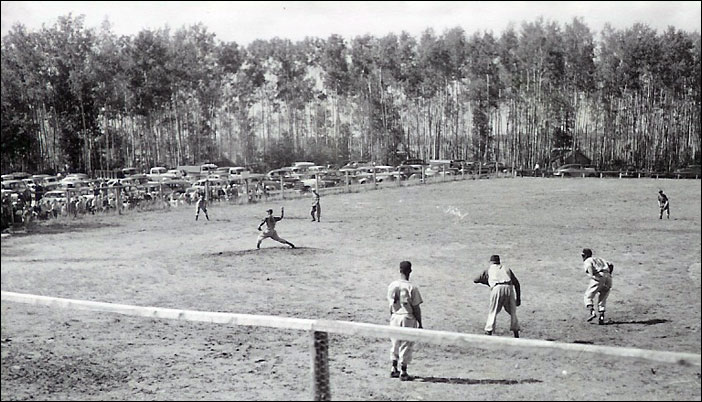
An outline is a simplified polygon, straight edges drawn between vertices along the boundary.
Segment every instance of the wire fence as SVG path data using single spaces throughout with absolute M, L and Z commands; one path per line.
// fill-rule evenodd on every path
M 313 188 L 321 195 L 353 193 L 391 188 L 399 188 L 432 184 L 452 183 L 457 181 L 525 177 L 544 177 L 563 178 L 570 177 L 617 178 L 621 179 L 630 178 L 676 179 L 691 178 L 699 179 L 699 175 L 670 174 L 646 172 L 629 173 L 618 171 L 600 171 L 590 175 L 585 174 L 553 176 L 545 171 L 536 172 L 522 169 L 500 170 L 494 169 L 487 171 L 468 172 L 442 169 L 430 175 L 424 170 L 408 177 L 404 175 L 366 175 L 362 177 L 348 174 L 337 178 L 332 185 L 322 174 L 316 175 L 313 184 L 289 188 L 290 183 L 281 178 L 279 182 L 259 179 L 245 179 L 236 185 L 232 184 L 192 187 L 174 186 L 178 183 L 161 182 L 138 186 L 132 185 L 128 186 L 68 188 L 52 192 L 52 197 L 25 199 L 12 200 L 9 194 L 3 195 L 0 223 L 3 230 L 9 227 L 24 227 L 31 223 L 62 218 L 75 218 L 81 215 L 121 214 L 126 211 L 135 210 L 141 211 L 174 208 L 193 205 L 197 200 L 197 194 L 202 193 L 210 203 L 234 205 L 309 197 L 310 192 Z

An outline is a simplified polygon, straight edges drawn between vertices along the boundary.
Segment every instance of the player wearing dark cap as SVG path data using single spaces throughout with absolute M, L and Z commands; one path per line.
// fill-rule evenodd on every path
M 423 301 L 418 287 L 410 282 L 409 278 L 412 271 L 410 261 L 402 261 L 400 264 L 400 279 L 391 283 L 388 288 L 387 299 L 389 303 L 391 317 L 390 326 L 406 327 L 413 328 L 423 328 L 422 323 L 422 318 L 420 305 Z M 392 347 L 391 346 L 392 366 L 391 377 L 395 378 L 399 377 L 403 381 L 409 381 L 413 379 L 407 374 L 407 365 L 412 361 L 413 342 L 395 339 L 391 339 Z M 398 360 L 401 366 L 402 373 L 397 370 Z
M 195 220 L 197 221 L 199 217 L 199 214 L 201 210 L 203 211 L 208 221 L 209 221 L 209 217 L 207 211 L 207 201 L 204 193 L 198 193 L 199 197 L 196 204 L 196 216 Z
M 474 283 L 478 283 L 488 285 L 491 289 L 489 313 L 485 327 L 485 335 L 492 335 L 495 326 L 497 314 L 504 308 L 511 318 L 510 328 L 513 333 L 515 338 L 519 338 L 519 325 L 516 313 L 518 307 L 521 303 L 521 291 L 519 282 L 511 269 L 501 264 L 499 255 L 492 255 L 489 260 L 490 266 L 478 276 L 474 279 Z
M 670 219 L 669 201 L 668 197 L 664 194 L 663 190 L 659 190 L 658 201 L 659 208 L 660 212 L 659 219 L 663 219 L 662 218 L 665 211 L 667 215 L 667 219 Z
M 259 232 L 264 224 L 266 225 L 266 229 L 261 232 L 258 237 L 257 242 L 257 249 L 260 249 L 260 245 L 263 239 L 270 238 L 284 244 L 288 244 L 291 248 L 295 248 L 294 244 L 293 244 L 286 240 L 279 237 L 275 229 L 276 222 L 282 220 L 284 216 L 284 209 L 285 208 L 281 207 L 281 216 L 277 217 L 273 216 L 273 210 L 268 208 L 267 212 L 267 216 L 263 220 L 258 227 Z

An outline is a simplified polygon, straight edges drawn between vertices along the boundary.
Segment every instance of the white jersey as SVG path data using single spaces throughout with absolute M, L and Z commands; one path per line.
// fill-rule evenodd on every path
M 611 273 L 609 266 L 609 262 L 601 258 L 597 257 L 588 257 L 584 262 L 584 268 L 586 273 L 593 276 L 597 276 L 610 275 Z
M 417 306 L 423 302 L 418 286 L 414 285 L 408 280 L 402 279 L 393 282 L 389 285 L 388 290 L 387 299 L 392 310 L 393 314 L 404 315 L 414 317 L 414 306 Z

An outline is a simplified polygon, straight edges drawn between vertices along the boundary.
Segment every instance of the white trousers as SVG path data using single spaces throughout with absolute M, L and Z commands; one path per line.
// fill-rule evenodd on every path
M 501 285 L 495 285 L 491 290 L 489 311 L 485 329 L 485 331 L 493 331 L 495 326 L 497 314 L 504 308 L 507 313 L 511 315 L 511 320 L 510 331 L 519 331 L 519 325 L 516 313 L 517 308 L 516 303 L 516 296 L 512 284 L 503 284 Z
M 599 281 L 592 279 L 584 295 L 584 302 L 586 307 L 595 305 L 594 301 L 595 297 L 599 296 L 598 305 L 598 312 L 604 312 L 606 307 L 606 302 L 612 286 L 612 279 L 611 275 L 605 273 Z
M 413 346 L 414 342 L 395 339 L 391 339 L 391 350 L 392 360 L 399 360 L 400 365 L 407 365 L 412 361 Z M 390 326 L 416 328 L 418 325 L 417 321 L 413 316 L 409 316 L 405 314 L 392 314 L 390 322 Z

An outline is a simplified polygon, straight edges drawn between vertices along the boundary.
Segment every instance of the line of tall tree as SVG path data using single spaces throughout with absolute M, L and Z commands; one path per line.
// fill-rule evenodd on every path
M 143 30 L 134 36 L 115 36 L 107 20 L 98 29 L 85 27 L 83 16 L 67 15 L 33 33 L 18 23 L 2 39 L 2 171 L 22 170 L 36 172 L 89 171 L 130 166 L 180 165 L 222 160 L 265 168 L 285 166 L 298 159 L 337 165 L 349 160 L 366 160 L 393 165 L 406 158 L 500 161 L 516 167 L 547 163 L 554 149 L 579 149 L 601 167 L 631 164 L 643 169 L 662 171 L 700 161 L 700 34 L 669 28 L 660 34 L 643 23 L 619 31 L 607 25 L 597 39 L 584 22 L 577 18 L 564 25 L 540 19 L 507 28 L 499 37 L 490 32 L 467 33 L 458 26 L 439 35 L 429 28 L 417 38 L 405 33 L 376 36 L 309 38 L 295 43 L 286 39 L 257 40 L 246 46 L 220 41 L 201 24 L 176 29 Z

